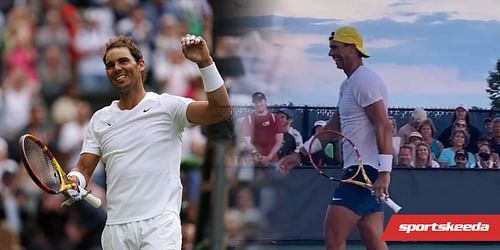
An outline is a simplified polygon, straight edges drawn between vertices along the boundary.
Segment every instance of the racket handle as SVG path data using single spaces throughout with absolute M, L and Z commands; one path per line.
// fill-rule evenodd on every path
M 92 207 L 97 208 L 101 206 L 101 199 L 100 199 L 93 195 L 88 191 L 80 187 L 80 192 L 81 198 L 91 205 Z M 63 206 L 70 206 L 80 199 L 70 198 L 69 198 L 60 205 Z
M 394 213 L 397 213 L 403 208 L 396 203 L 390 198 L 383 198 L 381 199 L 384 204 L 388 206 L 388 207 L 394 211 Z
M 92 207 L 97 208 L 101 206 L 101 199 L 100 199 L 93 195 L 89 193 L 87 195 L 83 197 L 84 200 L 92 206 Z
M 101 200 L 95 196 L 93 195 L 88 191 L 82 188 L 80 188 L 80 191 L 82 195 L 83 200 L 84 200 L 93 207 L 96 208 L 100 207 L 101 205 Z
M 78 200 L 70 198 L 66 200 L 61 204 L 61 207 L 66 206 L 70 206 L 76 202 Z

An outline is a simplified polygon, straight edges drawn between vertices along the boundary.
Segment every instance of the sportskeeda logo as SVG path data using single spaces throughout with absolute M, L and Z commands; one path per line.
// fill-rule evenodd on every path
M 386 226 L 382 239 L 386 241 L 496 241 L 500 241 L 500 214 L 393 214 Z
M 400 224 L 398 232 L 404 232 L 408 234 L 415 232 L 430 232 L 428 231 L 437 232 L 488 232 L 490 228 L 490 225 L 485 223 L 480 222 L 473 224 L 461 224 L 449 222 L 445 224 L 434 223 L 430 224 Z

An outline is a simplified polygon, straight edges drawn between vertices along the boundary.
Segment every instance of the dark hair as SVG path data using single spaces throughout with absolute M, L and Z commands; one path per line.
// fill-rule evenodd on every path
M 465 120 L 467 124 L 467 127 L 471 126 L 469 113 L 470 112 L 466 111 L 466 115 Z M 458 109 L 455 109 L 453 113 L 452 121 L 453 123 L 455 122 L 457 118 L 456 115 L 456 110 Z
M 106 43 L 105 48 L 105 52 L 103 56 L 103 61 L 105 65 L 106 63 L 106 57 L 109 50 L 116 48 L 127 48 L 130 52 L 136 63 L 138 63 L 142 60 L 143 62 L 143 57 L 142 53 L 140 49 L 134 42 L 132 38 L 121 35 L 116 37 L 112 38 Z M 145 70 L 141 73 L 143 81 L 145 81 Z
M 336 32 L 331 32 L 331 34 L 329 38 L 329 40 L 333 40 L 335 33 Z

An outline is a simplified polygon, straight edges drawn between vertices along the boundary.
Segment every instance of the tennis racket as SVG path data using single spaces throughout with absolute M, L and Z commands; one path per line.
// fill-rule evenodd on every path
M 33 135 L 27 134 L 20 137 L 19 141 L 22 159 L 25 167 L 30 176 L 37 185 L 44 191 L 50 194 L 59 194 L 72 188 L 72 184 L 63 169 L 55 158 L 53 154 L 43 142 Z M 78 191 L 82 194 L 82 198 L 92 206 L 96 208 L 101 205 L 101 200 L 94 196 L 84 189 L 80 187 Z M 69 199 L 61 205 L 72 205 L 76 200 L 74 199 Z
M 312 136 L 311 142 L 307 150 L 308 157 L 314 169 L 321 175 L 327 178 L 332 181 L 337 182 L 348 183 L 360 186 L 364 188 L 368 189 L 373 192 L 373 184 L 367 174 L 360 154 L 357 148 L 353 142 L 338 132 L 333 130 L 324 130 Z M 333 177 L 327 174 L 322 168 L 322 161 L 314 159 L 312 150 L 313 142 L 318 139 L 318 136 L 324 137 L 331 138 L 338 140 L 343 144 L 347 143 L 347 144 L 351 146 L 358 160 L 357 168 L 353 175 L 346 179 L 341 179 Z M 388 197 L 383 197 L 379 200 L 390 208 L 396 213 L 397 213 L 403 208 Z

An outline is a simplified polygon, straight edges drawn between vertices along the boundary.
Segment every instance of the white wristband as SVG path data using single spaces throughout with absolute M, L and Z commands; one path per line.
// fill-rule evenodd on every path
M 200 69 L 201 76 L 203 81 L 204 85 L 205 92 L 212 92 L 216 90 L 221 87 L 224 83 L 223 79 L 219 73 L 215 64 L 216 63 L 212 63 L 212 64 L 206 67 Z
M 315 139 L 313 142 L 311 142 L 311 139 L 307 141 L 303 144 L 303 146 L 307 152 L 308 152 L 312 154 L 322 150 L 322 146 L 320 140 L 316 138 Z M 310 152 L 309 152 L 309 148 L 312 151 Z M 312 146 L 309 145 L 312 143 L 312 145 Z
M 72 171 L 67 174 L 68 177 L 74 176 L 77 177 L 78 181 L 78 185 L 84 188 L 86 187 L 86 180 L 82 173 L 81 173 L 77 171 Z
M 391 172 L 392 168 L 393 155 L 379 154 L 378 156 L 379 162 L 379 166 L 378 171 L 381 172 Z

